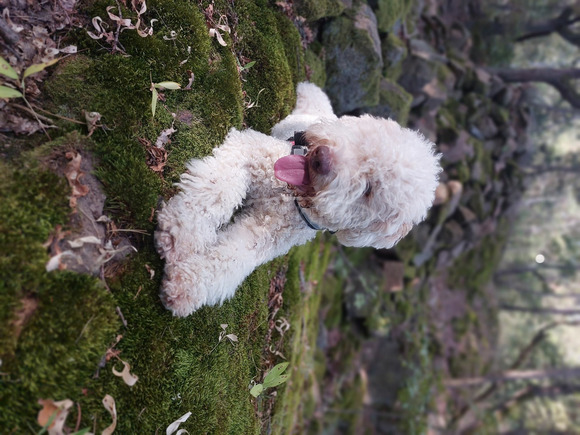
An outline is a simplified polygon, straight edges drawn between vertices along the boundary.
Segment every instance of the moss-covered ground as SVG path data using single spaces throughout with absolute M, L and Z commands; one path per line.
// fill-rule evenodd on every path
M 0 165 L 0 352 L 0 433 L 37 432 L 38 399 L 70 399 L 78 404 L 71 411 L 66 425 L 100 432 L 113 421 L 101 402 L 106 393 L 116 399 L 118 433 L 162 433 L 171 422 L 191 410 L 191 418 L 180 426 L 192 433 L 259 433 L 263 425 L 258 408 L 273 392 L 256 400 L 249 393 L 249 384 L 263 376 L 264 338 L 268 333 L 268 289 L 278 270 L 286 270 L 283 310 L 291 325 L 282 354 L 288 355 L 292 377 L 288 389 L 301 382 L 300 347 L 308 330 L 301 317 L 303 308 L 315 322 L 315 287 L 328 261 L 328 249 L 322 241 L 302 247 L 254 272 L 231 300 L 218 307 L 205 307 L 189 318 L 175 319 L 162 306 L 157 295 L 163 266 L 154 249 L 151 235 L 156 224 L 152 213 L 161 199 L 173 195 L 173 186 L 188 159 L 206 155 L 223 140 L 229 128 L 248 126 L 266 132 L 294 106 L 296 84 L 305 78 L 304 56 L 297 29 L 271 2 L 258 0 L 196 2 L 148 0 L 145 21 L 156 19 L 153 36 L 142 38 L 133 30 L 123 30 L 118 40 L 124 53 L 113 53 L 105 40 L 93 41 L 82 28 L 69 34 L 68 42 L 77 44 L 81 54 L 60 61 L 42 85 L 43 109 L 59 116 L 50 146 L 72 148 L 69 133 L 76 130 L 86 137 L 87 129 L 63 118 L 84 120 L 84 112 L 99 112 L 104 128 L 97 128 L 86 147 L 96 160 L 94 171 L 107 193 L 105 212 L 127 234 L 138 252 L 124 260 L 102 279 L 66 271 L 45 272 L 49 255 L 44 244 L 59 226 L 69 231 L 69 190 L 65 178 L 52 172 L 32 150 L 44 139 L 10 142 L 8 160 Z M 168 157 L 161 175 L 147 167 L 146 142 L 154 143 L 160 132 L 172 126 L 177 130 L 167 147 Z M 163 91 L 154 119 L 151 112 L 151 82 L 174 81 L 186 85 L 192 71 L 194 78 L 191 90 Z M 281 411 L 270 425 L 282 425 L 297 405 L 292 395 L 280 395 L 276 405 Z M 117 4 L 107 0 L 83 1 L 81 13 L 87 18 L 107 15 L 105 7 Z M 139 381 L 131 388 L 111 373 L 122 368 L 120 359 L 130 364 Z M 209 36 L 207 27 L 228 24 L 232 33 L 223 32 L 225 47 Z M 224 323 L 228 334 L 236 334 L 238 342 L 218 339 Z M 135 17 L 135 13 L 123 7 L 123 15 Z

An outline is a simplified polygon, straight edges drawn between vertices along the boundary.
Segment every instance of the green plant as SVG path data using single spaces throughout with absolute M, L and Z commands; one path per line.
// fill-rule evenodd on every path
M 250 393 L 252 396 L 257 397 L 262 394 L 265 389 L 274 387 L 279 385 L 287 381 L 290 376 L 289 374 L 281 374 L 285 371 L 289 364 L 288 362 L 284 362 L 286 363 L 281 363 L 272 368 L 272 369 L 265 377 L 263 383 L 259 384 L 256 384 L 251 388 Z
M 25 91 L 25 79 L 30 76 L 43 70 L 59 61 L 61 58 L 54 59 L 48 62 L 31 65 L 24 70 L 22 74 L 19 74 L 4 58 L 0 57 L 0 74 L 16 82 L 21 88 L 22 92 L 9 86 L 0 85 L 0 98 L 22 98 L 33 115 L 44 131 L 44 126 L 41 122 L 36 113 L 26 98 Z
M 165 81 L 158 83 L 151 83 L 152 100 L 151 103 L 152 116 L 155 117 L 156 106 L 159 96 L 157 89 L 164 89 L 177 90 L 181 89 L 181 85 L 175 82 L 169 81 Z

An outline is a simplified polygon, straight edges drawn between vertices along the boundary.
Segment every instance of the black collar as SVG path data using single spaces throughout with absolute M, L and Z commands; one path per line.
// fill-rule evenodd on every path
M 295 132 L 293 137 L 289 138 L 288 141 L 292 143 L 291 155 L 306 155 L 308 151 L 308 144 L 305 139 L 303 130 L 298 132 Z M 304 210 L 299 204 L 296 198 L 294 202 L 301 217 L 307 225 L 310 228 L 317 231 L 322 230 L 328 230 L 330 234 L 334 234 L 337 231 L 331 231 L 326 228 L 322 228 L 311 220 L 307 215 Z

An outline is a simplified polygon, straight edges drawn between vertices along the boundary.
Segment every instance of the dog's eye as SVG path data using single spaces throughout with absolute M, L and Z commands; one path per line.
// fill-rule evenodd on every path
M 372 185 L 369 183 L 367 183 L 364 193 L 364 196 L 368 198 L 371 195 L 372 191 Z

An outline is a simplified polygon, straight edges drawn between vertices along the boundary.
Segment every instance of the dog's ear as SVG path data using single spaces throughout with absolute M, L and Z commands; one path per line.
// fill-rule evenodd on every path
M 341 230 L 336 233 L 338 239 L 340 243 L 346 246 L 361 247 L 373 247 L 377 249 L 387 249 L 392 247 L 402 238 L 409 233 L 413 226 L 411 223 L 404 223 L 399 225 L 397 229 L 392 228 L 394 224 L 391 222 L 378 222 L 362 230 L 357 229 L 353 230 Z

